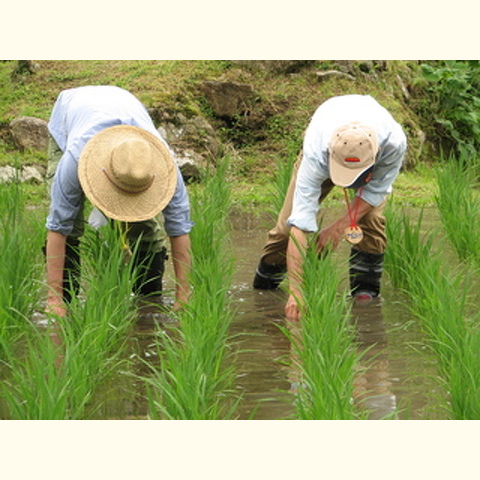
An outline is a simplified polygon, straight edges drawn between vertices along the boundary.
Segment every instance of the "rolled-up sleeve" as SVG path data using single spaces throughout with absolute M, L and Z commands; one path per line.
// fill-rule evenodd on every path
M 180 170 L 177 165 L 177 187 L 171 200 L 163 211 L 166 232 L 169 237 L 174 237 L 188 234 L 191 230 L 194 224 L 190 218 L 190 206 L 188 193 Z
M 321 186 L 328 177 L 328 170 L 320 164 L 318 160 L 308 155 L 304 154 L 300 167 L 299 167 L 293 200 L 292 211 L 287 221 L 288 226 L 294 226 L 306 232 L 314 232 L 318 230 L 318 226 L 316 217 L 319 209 L 319 200 L 321 193 Z
M 66 152 L 62 157 L 60 161 L 52 183 L 50 208 L 46 223 L 46 229 L 67 235 L 72 234 L 75 219 L 78 215 L 83 205 L 84 197 L 78 178 L 77 163 L 70 153 Z

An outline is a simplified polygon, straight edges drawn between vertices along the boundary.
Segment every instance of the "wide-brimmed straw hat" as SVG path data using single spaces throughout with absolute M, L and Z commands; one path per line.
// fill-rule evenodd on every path
M 126 125 L 118 125 L 100 131 L 87 142 L 80 155 L 78 169 L 79 179 L 85 194 L 92 204 L 109 217 L 116 220 L 131 222 L 142 221 L 152 218 L 165 208 L 173 196 L 177 183 L 177 171 L 172 156 L 164 143 L 152 133 L 138 127 Z
M 329 165 L 330 175 L 332 182 L 336 185 L 348 188 L 356 185 L 361 178 L 374 164 L 379 150 L 378 139 L 375 132 L 371 127 L 357 123 L 352 123 L 338 128 L 333 134 L 330 142 L 329 149 L 330 158 Z

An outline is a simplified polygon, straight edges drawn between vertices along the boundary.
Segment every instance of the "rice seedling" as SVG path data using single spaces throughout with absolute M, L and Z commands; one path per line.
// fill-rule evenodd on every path
M 426 236 L 424 241 L 421 240 L 421 220 L 414 229 L 405 215 L 401 216 L 387 212 L 388 222 L 391 238 L 396 238 L 388 250 L 386 265 L 395 284 L 407 292 L 411 302 L 411 309 L 418 319 L 429 340 L 429 346 L 438 359 L 439 380 L 448 392 L 450 399 L 449 406 L 451 416 L 456 419 L 478 419 L 480 412 L 480 363 L 477 350 L 479 338 L 477 313 L 469 319 L 469 311 L 475 311 L 469 304 L 471 285 L 469 272 L 462 268 L 453 269 L 444 263 L 443 251 L 434 250 L 434 231 Z
M 26 319 L 30 319 L 38 306 L 39 300 L 41 270 L 41 245 L 43 237 L 43 231 L 34 212 L 25 210 L 25 200 L 21 184 L 16 182 L 3 185 L 0 191 L 0 336 L 0 352 L 10 344 L 14 342 L 14 338 L 20 334 L 25 327 Z
M 229 298 L 229 291 L 233 270 L 233 261 L 228 249 L 229 235 L 227 221 L 230 193 L 224 179 L 228 161 L 218 163 L 215 173 L 207 175 L 203 188 L 196 190 L 191 197 L 192 215 L 196 223 L 191 235 L 192 249 L 192 268 L 190 277 L 192 296 L 188 305 L 179 315 L 180 328 L 170 334 L 163 331 L 158 331 L 157 348 L 161 366 L 151 368 L 153 374 L 146 378 L 150 417 L 156 419 L 231 419 L 236 409 L 236 401 L 233 397 L 233 367 L 229 331 L 233 316 Z
M 480 224 L 479 220 L 480 210 L 480 197 L 476 189 L 478 180 L 478 160 L 471 157 L 464 156 L 458 159 L 450 159 L 441 163 L 441 167 L 437 167 L 438 194 L 434 197 L 440 213 L 441 222 L 453 247 L 462 261 L 469 261 L 480 267 Z
M 332 252 L 324 252 L 319 260 L 314 248 L 309 248 L 304 255 L 302 286 L 303 297 L 301 321 L 297 328 L 291 327 L 283 330 L 292 342 L 292 368 L 298 372 L 297 389 L 295 403 L 298 417 L 305 420 L 320 419 L 338 420 L 359 418 L 353 402 L 354 392 L 354 381 L 360 356 L 356 351 L 355 332 L 349 321 L 349 310 L 345 295 L 339 294 L 340 279 L 337 269 L 332 260 Z
M 287 159 L 279 156 L 275 163 L 275 175 L 272 184 L 272 200 L 270 210 L 275 219 L 276 218 L 282 207 L 288 188 L 294 167 L 296 158 L 292 156 Z
M 114 232 L 107 228 L 101 235 L 89 231 L 86 236 L 83 266 L 85 290 L 80 297 L 72 297 L 67 317 L 53 319 L 55 328 L 50 327 L 46 332 L 32 329 L 20 354 L 9 349 L 8 361 L 9 375 L 3 385 L 3 392 L 11 417 L 18 419 L 78 419 L 91 417 L 98 406 L 94 402 L 96 389 L 108 376 L 114 374 L 120 362 L 128 331 L 135 317 L 135 307 L 131 293 L 132 279 L 132 269 L 124 263 L 124 255 Z M 47 333 L 54 333 L 61 341 L 54 341 Z

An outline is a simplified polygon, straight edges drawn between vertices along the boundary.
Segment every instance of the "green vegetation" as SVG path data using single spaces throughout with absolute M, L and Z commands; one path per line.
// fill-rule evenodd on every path
M 452 140 L 468 149 L 478 148 L 478 83 L 480 67 L 477 62 L 448 61 L 442 62 L 390 61 L 384 66 L 374 64 L 368 68 L 361 62 L 342 62 L 312 61 L 305 63 L 297 73 L 287 74 L 264 68 L 255 68 L 236 61 L 88 61 L 38 61 L 39 67 L 34 74 L 12 77 L 16 61 L 0 61 L 0 164 L 33 164 L 46 165 L 45 152 L 16 152 L 8 136 L 8 124 L 12 119 L 22 116 L 34 116 L 47 120 L 58 93 L 63 89 L 90 84 L 114 84 L 132 91 L 148 108 L 170 117 L 181 114 L 188 118 L 199 115 L 207 119 L 215 129 L 220 140 L 228 150 L 234 150 L 228 179 L 232 190 L 232 205 L 242 208 L 261 208 L 267 206 L 269 198 L 265 189 L 276 177 L 276 165 L 296 158 L 301 146 L 302 135 L 310 117 L 321 102 L 333 95 L 353 93 L 370 94 L 379 100 L 405 128 L 409 139 L 409 151 L 405 170 L 401 173 L 395 187 L 396 200 L 414 205 L 433 204 L 434 176 L 428 174 L 441 148 L 445 150 L 451 149 Z M 209 80 L 229 81 L 251 85 L 256 95 L 255 122 L 239 121 L 230 125 L 215 117 L 201 89 L 202 82 Z M 28 195 L 28 204 L 46 205 L 46 191 L 40 186 L 31 185 Z M 316 73 L 332 69 L 347 70 L 355 74 L 355 81 L 340 76 L 319 81 Z M 427 133 L 426 141 L 421 140 L 420 130 Z
M 449 396 L 448 405 L 444 405 L 452 419 L 480 419 L 480 364 L 478 354 L 480 335 L 478 330 L 479 320 L 477 308 L 473 309 L 471 304 L 473 272 L 460 267 L 453 269 L 446 263 L 446 249 L 435 242 L 439 232 L 433 231 L 427 233 L 422 231 L 422 217 L 414 224 L 405 214 L 388 210 L 387 227 L 389 238 L 395 238 L 395 242 L 391 242 L 386 257 L 386 267 L 394 286 L 405 291 L 409 300 L 410 307 L 426 334 L 429 341 L 429 346 L 438 360 L 439 382 L 443 385 Z
M 191 234 L 192 248 L 192 268 L 191 275 L 192 297 L 189 303 L 179 315 L 180 327 L 169 334 L 159 328 L 157 339 L 157 350 L 160 360 L 159 368 L 150 364 L 152 375 L 146 378 L 150 417 L 154 419 L 216 420 L 233 418 L 237 402 L 234 398 L 234 382 L 231 339 L 228 332 L 234 315 L 230 305 L 229 292 L 233 271 L 232 255 L 229 249 L 229 239 L 228 218 L 230 201 L 228 185 L 224 181 L 227 162 L 223 161 L 213 174 L 207 172 L 204 188 L 195 190 L 191 197 L 192 217 L 197 224 Z
M 438 377 L 449 397 L 448 417 L 459 419 L 480 419 L 479 319 L 471 299 L 478 280 L 479 233 L 478 228 L 478 98 L 479 62 L 389 62 L 387 69 L 357 70 L 356 81 L 340 78 L 317 81 L 316 72 L 336 67 L 330 62 L 310 62 L 296 75 L 243 67 L 233 61 L 45 61 L 35 74 L 12 78 L 13 62 L 0 62 L 0 165 L 46 164 L 45 152 L 17 151 L 8 138 L 8 124 L 13 118 L 27 114 L 46 119 L 60 90 L 86 84 L 115 84 L 131 90 L 149 107 L 169 115 L 204 116 L 213 126 L 230 155 L 227 163 L 217 159 L 217 171 L 208 171 L 202 183 L 189 185 L 195 228 L 193 232 L 192 302 L 177 317 L 181 327 L 167 331 L 159 327 L 154 341 L 159 363 L 149 361 L 150 374 L 145 379 L 150 418 L 221 419 L 235 418 L 239 398 L 235 394 L 234 340 L 228 332 L 234 315 L 229 296 L 233 265 L 227 216 L 237 211 L 278 213 L 300 147 L 303 130 L 317 105 L 331 95 L 366 92 L 378 98 L 406 128 L 410 145 L 408 162 L 395 184 L 387 219 L 389 246 L 385 263 L 392 283 L 407 293 L 408 303 L 429 339 L 429 347 L 438 359 Z M 10 183 L 0 188 L 0 358 L 2 362 L 2 397 L 10 418 L 35 419 L 95 418 L 104 398 L 97 392 L 128 367 L 125 346 L 136 315 L 136 303 L 130 292 L 135 272 L 125 265 L 116 230 L 88 231 L 82 245 L 83 279 L 80 297 L 71 303 L 68 319 L 50 319 L 41 313 L 43 225 L 48 201 L 45 185 Z M 301 331 L 284 331 L 292 342 L 292 369 L 295 373 L 297 418 L 362 418 L 361 406 L 355 404 L 354 379 L 359 373 L 353 326 L 348 324 L 349 311 L 329 254 L 319 261 L 312 250 L 305 260 L 305 308 Z M 258 111 L 264 120 L 253 127 L 239 121 L 227 126 L 214 116 L 199 87 L 204 80 L 228 80 L 252 85 L 256 93 Z M 422 216 L 416 223 L 400 210 L 404 207 L 433 207 L 439 211 L 444 231 L 423 232 Z M 335 188 L 325 205 L 344 200 Z M 420 147 L 418 128 L 427 133 L 427 141 Z M 444 261 L 449 255 L 456 258 L 451 268 Z M 398 87 L 399 78 L 408 91 L 408 96 Z M 41 316 L 48 328 L 34 320 Z
M 14 342 L 14 338 L 23 332 L 26 324 L 38 307 L 42 273 L 42 235 L 43 231 L 37 217 L 31 212 L 25 211 L 25 198 L 21 184 L 14 182 L 0 188 L 0 337 L 0 354 Z
M 423 76 L 418 80 L 426 97 L 419 101 L 422 115 L 426 120 L 432 119 L 430 129 L 436 129 L 436 134 L 440 142 L 440 146 L 456 155 L 469 154 L 476 154 L 480 147 L 480 61 L 476 60 L 466 61 L 449 60 L 424 63 L 421 65 Z
M 354 328 L 349 323 L 349 311 L 346 298 L 339 293 L 340 279 L 337 268 L 332 261 L 331 252 L 325 252 L 320 262 L 314 248 L 309 248 L 304 257 L 304 270 L 302 286 L 303 303 L 301 323 L 283 329 L 292 342 L 291 364 L 296 393 L 295 404 L 299 420 L 351 420 L 358 417 L 353 401 L 354 395 L 354 381 L 359 359 L 356 349 Z
M 474 265 L 480 266 L 480 226 L 479 222 L 480 210 L 480 197 L 476 189 L 478 182 L 479 162 L 475 158 L 462 156 L 458 160 L 452 159 L 442 162 L 437 169 L 437 175 L 439 191 L 435 198 L 441 221 L 451 243 L 454 247 L 457 254 L 462 261 L 469 261 Z
M 55 419 L 59 420 L 92 418 L 99 406 L 95 394 L 101 384 L 118 371 L 120 364 L 125 361 L 124 349 L 136 310 L 131 293 L 131 287 L 134 274 L 125 263 L 120 241 L 114 229 L 105 227 L 101 233 L 89 232 L 85 239 L 83 260 L 84 290 L 70 303 L 68 315 L 63 318 L 45 318 L 47 325 L 44 329 L 30 321 L 30 316 L 25 318 L 22 331 L 23 338 L 6 343 L 5 377 L 2 384 L 2 395 L 6 402 L 10 419 Z M 29 298 L 25 290 L 18 290 L 18 297 Z M 32 287 L 32 279 L 27 276 L 23 280 Z M 25 247 L 31 244 L 24 237 L 21 242 Z

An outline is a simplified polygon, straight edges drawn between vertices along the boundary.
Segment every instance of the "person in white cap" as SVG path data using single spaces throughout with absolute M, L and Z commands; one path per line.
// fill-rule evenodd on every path
M 113 86 L 86 86 L 65 90 L 59 94 L 52 111 L 48 126 L 50 136 L 47 179 L 50 186 L 51 203 L 46 223 L 47 233 L 46 253 L 48 290 L 47 309 L 54 314 L 64 317 L 67 304 L 78 291 L 80 270 L 79 239 L 84 231 L 84 201 L 86 197 L 94 207 L 88 222 L 96 228 L 107 223 L 111 219 L 120 221 L 126 237 L 131 245 L 140 238 L 138 249 L 132 260 L 139 268 L 140 274 L 134 287 L 136 293 L 143 295 L 160 295 L 166 255 L 165 234 L 169 237 L 173 264 L 177 282 L 174 309 L 186 302 L 189 296 L 190 240 L 189 236 L 192 226 L 188 196 L 182 176 L 171 151 L 156 129 L 146 109 L 136 97 L 126 90 Z
M 318 232 L 317 215 L 320 204 L 336 184 L 343 188 L 346 202 L 346 213 L 318 233 L 317 246 L 319 252 L 327 246 L 336 248 L 343 237 L 351 243 L 350 270 L 350 287 L 352 295 L 358 300 L 369 300 L 379 295 L 383 261 L 386 245 L 384 209 L 388 195 L 403 163 L 407 147 L 405 132 L 388 111 L 369 95 L 345 95 L 331 98 L 320 105 L 312 117 L 305 133 L 302 150 L 295 165 L 290 184 L 275 227 L 269 232 L 254 278 L 253 287 L 259 289 L 276 289 L 288 273 L 290 294 L 285 308 L 286 317 L 296 320 L 300 317 L 302 253 L 307 244 L 307 233 Z M 353 189 L 356 193 L 351 201 L 347 189 Z

